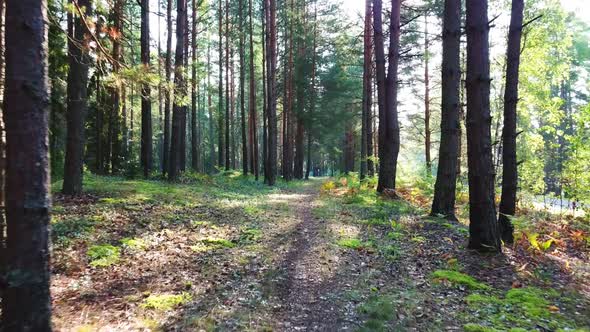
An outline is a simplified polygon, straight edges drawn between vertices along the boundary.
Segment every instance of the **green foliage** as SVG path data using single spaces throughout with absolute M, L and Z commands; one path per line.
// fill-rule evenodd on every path
M 184 293 L 173 295 L 175 294 L 167 294 L 151 295 L 146 298 L 140 306 L 146 309 L 152 309 L 158 311 L 168 311 L 185 304 L 192 300 L 192 295 L 186 292 L 182 292 Z
M 107 267 L 115 264 L 119 262 L 120 256 L 120 248 L 107 244 L 102 245 L 95 245 L 89 248 L 86 255 L 90 258 L 90 265 L 93 267 Z
M 437 270 L 433 272 L 432 277 L 436 280 L 442 280 L 447 281 L 453 284 L 461 285 L 473 290 L 487 290 L 491 289 L 489 285 L 479 282 L 474 278 L 466 274 L 457 271 L 451 270 Z
M 82 238 L 93 230 L 96 222 L 96 218 L 77 218 L 56 220 L 56 218 L 52 219 L 51 229 L 52 241 L 55 243 L 68 243 L 74 239 Z
M 143 240 L 140 238 L 122 238 L 121 242 L 123 246 L 124 247 L 135 250 L 145 250 L 147 247 L 147 243 Z
M 373 244 L 372 242 L 364 242 L 358 239 L 354 238 L 348 238 L 344 239 L 341 239 L 337 241 L 337 245 L 344 248 L 355 249 L 357 250 L 370 248 L 374 245 Z

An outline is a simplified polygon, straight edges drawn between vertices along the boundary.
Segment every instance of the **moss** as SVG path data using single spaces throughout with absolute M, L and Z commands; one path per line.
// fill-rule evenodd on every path
M 179 306 L 187 303 L 192 300 L 192 296 L 188 293 L 184 292 L 176 295 L 172 294 L 151 295 L 145 299 L 141 305 L 142 308 L 151 309 L 159 311 L 167 311 L 175 308 Z
M 506 295 L 506 302 L 523 309 L 526 315 L 532 318 L 544 318 L 548 317 L 552 314 L 548 309 L 549 303 L 545 297 L 550 297 L 551 294 L 537 288 L 528 287 L 526 288 L 517 288 L 509 290 Z
M 479 290 L 489 290 L 490 288 L 489 286 L 483 283 L 479 282 L 474 278 L 466 274 L 457 271 L 447 270 L 435 270 L 432 275 L 435 280 L 445 280 L 454 284 L 462 285 L 470 289 Z
M 208 238 L 203 240 L 202 239 L 202 243 L 206 245 L 212 246 L 218 248 L 232 248 L 236 246 L 236 244 L 228 240 L 219 238 Z
M 337 241 L 337 245 L 346 248 L 360 250 L 358 249 L 369 248 L 373 246 L 374 245 L 370 242 L 364 242 L 358 239 L 354 238 L 349 238 L 345 239 L 341 239 Z
M 120 257 L 120 248 L 110 245 L 107 244 L 103 245 L 95 245 L 89 248 L 87 252 L 88 257 L 91 259 L 90 264 L 93 267 L 107 267 L 115 264 L 119 261 Z
M 124 247 L 135 250 L 145 250 L 147 247 L 147 245 L 144 240 L 143 240 L 139 238 L 124 238 L 120 241 Z
M 494 328 L 477 324 L 469 323 L 463 326 L 465 332 L 498 332 L 498 330 Z

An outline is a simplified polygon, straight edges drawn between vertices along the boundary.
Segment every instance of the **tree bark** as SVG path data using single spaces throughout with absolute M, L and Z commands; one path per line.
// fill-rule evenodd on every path
M 267 40 L 267 61 L 269 62 L 268 77 L 267 105 L 268 109 L 268 182 L 269 185 L 274 185 L 276 181 L 277 165 L 277 119 L 276 115 L 277 101 L 275 88 L 276 84 L 277 51 L 276 44 L 276 0 L 264 0 L 267 2 L 268 14 L 268 28 L 266 40 Z
M 111 105 L 112 109 L 111 134 L 111 171 L 113 174 L 117 174 L 120 168 L 121 154 L 120 125 L 121 113 L 121 86 L 116 86 L 111 88 Z M 112 57 L 114 61 L 112 65 L 113 71 L 115 75 L 119 72 L 122 53 L 122 49 L 120 40 L 122 36 L 122 32 L 123 0 L 115 0 L 113 11 L 113 28 L 117 31 L 112 38 Z
M 229 69 L 230 64 L 229 59 L 230 42 L 229 35 L 229 0 L 225 0 L 225 38 L 226 42 L 225 47 L 225 74 L 226 78 L 225 101 L 225 170 L 227 171 L 231 168 L 230 159 L 230 144 L 231 146 L 230 137 L 230 92 Z
M 431 135 L 430 120 L 431 116 L 430 111 L 430 95 L 429 72 L 429 51 L 428 28 L 428 13 L 425 13 L 424 32 L 424 87 L 425 91 L 424 100 L 424 123 L 425 127 L 424 132 L 425 142 L 425 157 L 427 176 L 431 177 L 432 173 L 431 146 Z
M 218 69 L 219 73 L 218 90 L 218 166 L 220 169 L 224 165 L 223 161 L 224 155 L 224 132 L 223 128 L 224 124 L 224 120 L 223 95 L 224 97 L 223 88 L 223 22 L 223 13 L 222 6 L 223 0 L 219 0 L 219 9 L 218 7 L 219 15 L 219 27 L 218 31 L 219 39 L 219 54 Z
M 164 176 L 167 173 L 169 168 L 170 146 L 170 117 L 172 102 L 170 89 L 166 88 L 165 93 L 164 125 L 163 153 L 162 162 L 162 172 Z M 165 62 L 165 69 L 166 81 L 167 85 L 171 81 L 172 63 L 172 0 L 168 0 L 167 5 L 167 12 L 166 16 L 167 20 L 167 46 Z
M 372 23 L 371 14 L 372 0 L 365 0 L 365 7 L 364 30 L 363 36 L 364 46 L 363 75 L 363 99 L 361 121 L 361 149 L 360 172 L 360 179 L 362 180 L 366 177 L 368 166 L 368 155 L 369 145 L 368 140 L 369 136 L 368 132 L 368 128 L 370 121 L 370 115 L 369 117 L 372 101 L 371 99 L 372 95 L 371 87 L 372 56 L 371 29 Z
M 184 60 L 184 44 L 185 40 L 184 35 L 186 31 L 186 0 L 177 0 L 177 19 L 175 63 L 175 67 L 174 84 L 176 93 L 178 97 L 174 98 L 172 122 L 171 145 L 169 165 L 168 176 L 169 181 L 175 181 L 178 177 L 178 173 L 180 169 L 181 153 L 182 118 L 184 110 L 184 106 L 180 105 L 182 97 L 186 95 L 186 85 L 185 78 L 183 74 Z
M 248 0 L 249 26 L 249 48 L 250 53 L 249 62 L 249 71 L 250 75 L 249 88 L 249 112 L 248 125 L 249 129 L 248 133 L 249 137 L 250 169 L 254 175 L 257 182 L 259 177 L 258 154 L 258 145 L 257 128 L 256 93 L 256 82 L 254 62 L 254 47 L 253 38 L 254 34 L 253 27 L 252 0 Z
M 504 106 L 503 147 L 502 159 L 503 165 L 501 201 L 499 207 L 499 223 L 502 239 L 507 243 L 513 243 L 513 232 L 514 228 L 509 217 L 515 215 L 516 209 L 516 198 L 518 179 L 517 159 L 516 150 L 516 140 L 518 88 L 521 37 L 523 20 L 524 0 L 512 0 L 511 19 L 509 31 L 507 51 L 506 84 L 505 83 Z
M 467 1 L 467 17 L 466 21 L 467 41 L 467 75 L 466 79 L 467 97 L 467 131 L 470 227 L 469 248 L 484 251 L 500 251 L 501 247 L 496 214 L 494 191 L 494 178 L 491 145 L 490 85 L 489 64 L 489 44 L 488 40 L 489 30 L 487 10 L 487 0 L 482 1 Z
M 244 175 L 248 175 L 248 145 L 246 129 L 245 100 L 245 76 L 244 45 L 244 25 L 243 4 L 243 0 L 239 0 L 238 6 L 239 16 L 239 67 L 239 78 L 240 100 L 241 129 L 242 147 L 242 170 Z
M 141 90 L 142 92 L 141 115 L 141 164 L 143 168 L 143 172 L 144 178 L 148 178 L 152 167 L 152 151 L 153 147 L 152 140 L 152 124 L 150 91 L 150 87 L 147 83 L 143 83 Z M 141 0 L 141 60 L 145 70 L 150 71 L 149 19 L 149 0 Z
M 64 169 L 64 178 L 62 192 L 67 195 L 78 195 L 82 193 L 83 179 L 83 165 L 85 138 L 84 127 L 87 110 L 87 97 L 88 67 L 91 60 L 88 53 L 90 49 L 88 44 L 90 40 L 87 37 L 89 32 L 84 21 L 85 18 L 78 15 L 68 15 L 72 22 L 69 26 L 71 30 L 71 39 L 68 43 L 68 60 L 69 64 L 67 90 L 67 130 L 66 147 Z M 91 15 L 92 11 L 91 4 L 89 0 L 81 0 L 76 5 L 82 8 L 86 8 L 85 15 Z
M 192 46 L 191 71 L 192 75 L 191 86 L 191 166 L 194 172 L 198 172 L 200 163 L 198 141 L 199 133 L 197 129 L 197 86 L 198 82 L 197 71 L 197 27 L 198 29 L 197 21 L 198 7 L 197 0 L 193 0 L 192 7 Z
M 314 27 L 312 57 L 312 66 L 310 90 L 311 90 L 309 117 L 307 132 L 308 133 L 307 140 L 307 157 L 305 179 L 309 179 L 309 176 L 312 169 L 311 151 L 312 139 L 312 128 L 314 120 L 315 103 L 316 97 L 315 82 L 316 70 L 317 48 L 317 34 L 318 30 L 317 23 L 317 2 L 314 5 Z
M 50 208 L 51 204 L 50 187 L 48 123 L 50 102 L 48 72 L 48 47 L 47 2 L 43 0 L 6 0 L 5 63 L 6 67 L 3 115 L 6 127 L 6 192 L 11 194 L 6 197 L 7 240 L 4 254 L 5 264 L 3 284 L 1 331 L 51 331 L 50 266 L 49 236 Z M 75 37 L 84 36 L 82 32 Z
M 438 168 L 431 214 L 433 216 L 441 215 L 450 220 L 456 220 L 455 213 L 455 203 L 458 159 L 460 154 L 460 82 L 461 78 L 460 63 L 460 43 L 461 27 L 460 23 L 461 0 L 446 0 L 444 6 L 442 40 L 443 45 L 442 74 L 441 82 L 442 86 L 441 117 L 441 139 L 439 149 Z
M 400 22 L 400 0 L 393 0 L 391 9 L 389 46 L 387 75 L 385 75 L 385 59 L 383 42 L 382 19 L 381 15 L 382 9 L 381 0 L 375 0 L 373 9 L 374 17 L 374 23 L 376 66 L 376 72 L 378 91 L 379 117 L 379 153 L 380 167 L 377 191 L 382 192 L 386 189 L 390 189 L 395 190 L 396 176 L 396 167 L 400 144 L 400 138 L 399 125 L 397 111 L 397 71 L 399 54 Z

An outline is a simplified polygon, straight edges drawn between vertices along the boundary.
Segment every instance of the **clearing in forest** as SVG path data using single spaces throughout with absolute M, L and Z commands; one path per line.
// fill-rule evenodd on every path
M 55 195 L 53 218 L 53 270 L 52 289 L 55 329 L 61 331 L 117 331 L 132 330 L 173 331 L 225 330 L 322 331 L 349 330 L 353 331 L 458 330 L 479 331 L 528 330 L 548 331 L 588 328 L 590 313 L 588 285 L 588 244 L 573 242 L 546 245 L 538 233 L 537 247 L 519 242 L 500 256 L 486 256 L 465 250 L 468 229 L 463 225 L 425 216 L 420 191 L 400 191 L 406 199 L 392 200 L 379 198 L 372 189 L 351 178 L 326 179 L 280 183 L 273 189 L 237 173 L 227 172 L 217 176 L 185 176 L 180 184 L 91 176 L 86 177 L 87 194 L 76 198 Z

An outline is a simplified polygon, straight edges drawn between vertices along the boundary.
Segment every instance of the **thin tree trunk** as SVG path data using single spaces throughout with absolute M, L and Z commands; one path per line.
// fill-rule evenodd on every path
M 268 100 L 267 104 L 268 110 L 268 150 L 268 172 L 269 174 L 268 185 L 275 185 L 277 169 L 277 120 L 276 113 L 277 101 L 275 88 L 276 84 L 276 68 L 277 62 L 276 35 L 276 0 L 266 0 L 268 9 L 267 57 L 267 61 L 269 61 L 268 80 L 268 89 L 267 94 Z
M 442 71 L 441 132 L 441 139 L 439 149 L 438 168 L 431 214 L 432 216 L 441 215 L 450 220 L 456 220 L 455 213 L 455 202 L 457 175 L 456 169 L 460 152 L 460 82 L 461 78 L 460 61 L 460 43 L 461 27 L 460 23 L 461 0 L 445 0 L 442 37 L 443 49 Z
M 305 93 L 305 87 L 303 83 L 306 75 L 305 70 L 304 61 L 306 53 L 306 47 L 305 42 L 306 30 L 306 7 L 305 0 L 301 0 L 301 3 L 298 3 L 297 8 L 297 16 L 298 26 L 297 35 L 298 51 L 296 63 L 296 72 L 295 74 L 297 78 L 295 81 L 297 98 L 297 113 L 295 117 L 296 122 L 295 141 L 295 151 L 293 177 L 296 179 L 303 179 L 304 175 L 304 159 L 305 153 L 304 148 L 305 128 L 304 123 Z
M 314 5 L 314 27 L 312 57 L 312 66 L 310 90 L 311 94 L 309 117 L 309 121 L 307 130 L 308 134 L 307 147 L 307 157 L 305 179 L 309 179 L 309 176 L 312 169 L 311 153 L 312 137 L 312 128 L 314 120 L 315 102 L 316 96 L 315 83 L 316 69 L 317 47 L 317 34 L 318 30 L 317 17 L 317 2 Z
M 209 116 L 209 159 L 208 172 L 213 174 L 215 162 L 214 129 L 213 109 L 212 106 L 211 83 L 211 43 L 208 37 L 207 58 L 207 105 Z
M 184 59 L 184 44 L 185 40 L 184 35 L 186 31 L 186 0 L 177 0 L 176 46 L 175 59 L 175 71 L 174 80 L 175 90 L 180 97 L 174 99 L 172 122 L 171 145 L 169 165 L 168 176 L 169 181 L 175 181 L 178 176 L 178 171 L 180 170 L 181 154 L 182 116 L 184 110 L 184 106 L 180 104 L 183 96 L 186 95 L 186 85 L 185 78 L 183 74 L 185 62 Z
M 223 128 L 224 124 L 224 120 L 223 95 L 224 97 L 223 88 L 223 23 L 223 13 L 222 6 L 223 0 L 219 0 L 219 34 L 219 59 L 218 66 L 219 64 L 218 99 L 218 165 L 219 168 L 223 167 L 224 163 L 223 164 L 224 151 L 223 153 L 224 145 L 224 132 Z
M 424 123 L 425 127 L 424 132 L 425 142 L 425 156 L 427 176 L 431 177 L 432 173 L 431 146 L 431 135 L 430 120 L 431 116 L 430 111 L 430 96 L 429 73 L 429 51 L 428 28 L 428 13 L 425 14 L 424 31 L 424 87 L 425 91 L 424 100 Z
M 513 243 L 513 232 L 514 228 L 510 220 L 510 216 L 514 216 L 516 211 L 516 197 L 518 181 L 517 156 L 516 153 L 516 140 L 518 87 L 520 56 L 520 49 L 523 18 L 524 0 L 512 0 L 511 19 L 509 31 L 507 51 L 507 63 L 504 102 L 503 151 L 502 157 L 503 161 L 502 188 L 501 200 L 499 207 L 499 222 L 502 240 L 507 243 Z
M 263 0 L 261 14 L 261 25 L 262 63 L 263 109 L 263 131 L 262 135 L 263 149 L 263 161 L 264 181 L 267 185 L 269 180 L 268 165 L 269 160 L 268 151 L 269 153 L 268 144 L 268 102 L 267 104 L 268 83 L 267 74 L 270 67 L 270 62 L 266 58 L 268 50 L 268 40 L 267 42 L 268 34 L 267 28 L 268 20 L 268 4 L 267 0 Z
M 254 175 L 257 182 L 259 177 L 258 154 L 257 123 L 256 98 L 256 82 L 254 62 L 254 45 L 253 40 L 254 34 L 253 27 L 252 0 L 248 0 L 249 28 L 249 44 L 250 48 L 249 67 L 250 76 L 249 95 L 249 116 L 248 120 L 250 149 L 249 148 L 250 158 L 250 169 Z
M 467 17 L 466 21 L 467 43 L 467 76 L 466 80 L 467 94 L 467 135 L 468 153 L 470 230 L 469 248 L 484 251 L 500 251 L 501 247 L 497 221 L 494 195 L 494 179 L 492 158 L 490 124 L 491 124 L 490 105 L 489 45 L 488 40 L 489 28 L 487 10 L 487 1 L 467 1 Z
M 84 125 L 87 112 L 87 97 L 88 67 L 91 60 L 88 53 L 88 39 L 84 36 L 90 33 L 87 28 L 83 18 L 78 15 L 69 15 L 72 23 L 69 24 L 71 40 L 68 43 L 68 59 L 69 65 L 67 91 L 67 133 L 64 172 L 64 180 L 62 189 L 62 193 L 69 195 L 77 195 L 82 194 L 84 148 L 85 140 Z M 86 15 L 91 15 L 92 11 L 90 0 L 81 0 L 76 5 L 85 9 Z
M 150 87 L 147 83 L 143 83 L 141 90 L 142 97 L 141 110 L 142 114 L 141 119 L 141 164 L 143 168 L 143 172 L 144 178 L 148 178 L 152 167 L 152 151 L 153 147 L 152 140 L 152 124 L 150 91 Z M 149 23 L 149 0 L 141 0 L 141 60 L 145 70 L 149 71 L 150 66 Z
M 199 156 L 198 142 L 197 119 L 197 86 L 198 82 L 197 71 L 197 21 L 198 7 L 197 0 L 193 0 L 192 7 L 192 47 L 191 70 L 192 74 L 191 87 L 191 156 L 191 164 L 193 171 L 198 172 L 200 163 Z
M 243 0 L 239 0 L 238 6 L 239 16 L 239 64 L 240 68 L 239 77 L 240 99 L 241 128 L 242 148 L 242 167 L 244 176 L 248 174 L 248 146 L 246 130 L 245 101 L 245 72 L 244 49 L 244 28 L 243 5 Z
M 165 91 L 164 129 L 163 149 L 162 164 L 162 172 L 164 176 L 167 173 L 169 168 L 170 146 L 170 116 L 172 103 L 171 96 L 171 92 L 168 87 Z M 167 84 L 171 81 L 172 63 L 172 0 L 168 0 L 167 5 L 167 45 L 165 63 L 165 68 L 166 82 Z
M 121 86 L 116 86 L 111 89 L 111 102 L 112 112 L 111 131 L 112 135 L 111 142 L 112 145 L 111 150 L 111 172 L 117 174 L 120 168 L 121 152 L 121 141 L 119 138 L 120 133 L 121 105 Z M 120 38 L 122 35 L 122 30 L 123 0 L 117 0 L 114 2 L 113 17 L 113 27 L 117 32 L 112 39 L 112 57 L 114 61 L 112 65 L 113 71 L 116 76 L 120 68 L 120 63 L 122 54 Z
M 370 119 L 370 113 L 372 101 L 371 99 L 372 95 L 371 87 L 372 55 L 371 30 L 372 23 L 371 14 L 372 0 L 365 0 L 365 9 L 364 32 L 363 38 L 364 44 L 363 78 L 363 99 L 361 121 L 361 149 L 360 172 L 360 180 L 364 179 L 366 175 L 368 166 L 368 154 L 369 146 L 368 139 L 369 137 L 368 130 Z
M 49 236 L 50 186 L 48 123 L 49 116 L 48 47 L 47 3 L 43 0 L 6 0 L 5 63 L 6 67 L 3 115 L 6 127 L 6 192 L 11 194 L 6 197 L 7 239 L 5 253 L 5 272 L 3 280 L 2 316 L 0 331 L 51 331 L 50 266 Z M 79 71 L 85 72 L 82 66 Z M 65 189 L 77 188 L 73 186 Z
M 229 31 L 229 0 L 225 0 L 225 38 L 226 42 L 225 47 L 225 74 L 226 78 L 225 101 L 225 170 L 227 171 L 231 168 L 230 161 L 230 144 L 231 146 L 230 137 L 230 120 L 231 122 L 230 113 L 230 92 L 229 69 L 229 53 L 230 48 Z
M 183 68 L 185 87 L 185 95 L 188 99 L 189 95 L 188 95 L 189 74 L 188 68 L 189 60 L 189 31 L 188 8 L 188 0 L 186 0 L 184 4 L 185 8 L 184 9 L 185 28 L 183 34 L 184 42 L 184 46 L 183 50 L 184 54 L 183 59 Z M 182 173 L 186 170 L 187 150 L 187 119 L 189 111 L 189 105 L 185 103 L 182 108 L 181 117 L 181 124 L 180 147 L 180 164 L 179 168 Z

